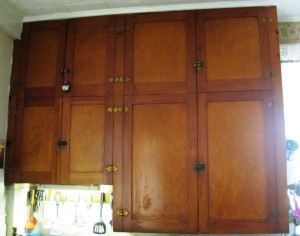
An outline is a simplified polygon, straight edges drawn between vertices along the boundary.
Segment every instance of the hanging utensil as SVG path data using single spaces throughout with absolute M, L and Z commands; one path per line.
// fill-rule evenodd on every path
M 54 202 L 54 195 L 52 191 L 49 192 L 47 189 L 47 192 L 44 192 L 44 195 L 43 200 L 44 198 L 43 205 L 43 223 L 42 225 L 44 229 L 50 229 L 51 227 L 51 221 L 49 219 L 48 207 L 49 208 L 48 204 L 52 202 L 53 200 Z M 49 200 L 50 200 L 48 203 L 47 194 L 49 193 L 50 195 Z
M 37 220 L 35 218 L 33 213 L 34 201 L 34 190 L 29 190 L 27 194 L 27 199 L 28 211 L 28 217 L 27 222 L 25 227 L 25 231 L 28 232 L 29 232 L 35 228 L 37 224 Z
M 55 221 L 53 225 L 52 226 L 50 233 L 50 235 L 61 235 L 62 233 L 62 224 L 59 218 L 59 209 L 61 193 L 60 192 L 56 192 L 56 199 L 57 213 Z
M 100 218 L 98 222 L 94 224 L 93 229 L 93 233 L 96 234 L 105 234 L 106 232 L 106 226 L 102 218 L 103 204 L 103 203 L 105 200 L 105 195 L 102 191 L 100 194 Z

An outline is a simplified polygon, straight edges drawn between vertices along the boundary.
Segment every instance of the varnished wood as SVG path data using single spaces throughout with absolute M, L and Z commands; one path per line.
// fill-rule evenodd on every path
M 207 171 L 199 176 L 199 188 L 202 195 L 199 195 L 200 209 L 202 205 L 200 216 L 200 224 L 203 228 L 199 227 L 201 232 L 235 233 L 244 233 L 273 232 L 276 228 L 276 219 L 273 215 L 273 210 L 277 209 L 276 198 L 276 174 L 275 165 L 276 159 L 273 148 L 274 143 L 273 134 L 273 110 L 267 105 L 272 98 L 272 92 L 234 92 L 229 93 L 221 93 L 199 94 L 199 109 L 199 158 L 208 165 Z M 202 184 L 204 180 L 207 184 Z
M 65 43 L 66 21 L 48 21 L 50 22 L 28 23 L 24 24 L 24 28 L 22 34 L 22 53 L 21 76 L 22 88 L 19 93 L 19 97 L 56 97 L 61 96 L 61 88 L 62 80 L 60 72 L 64 65 Z
M 128 210 L 131 214 L 123 219 L 123 230 L 127 231 L 152 232 L 183 232 L 196 233 L 198 228 L 197 223 L 197 174 L 193 169 L 196 162 L 196 96 L 192 95 L 132 96 L 126 96 L 124 100 L 125 104 L 129 107 L 129 112 L 124 115 L 124 138 L 123 169 L 124 173 L 123 180 L 123 208 Z M 131 188 L 131 192 L 127 190 Z
M 113 135 L 113 165 L 118 166 L 118 171 L 113 174 L 114 198 L 114 209 L 113 211 L 114 231 L 123 231 L 123 218 L 117 215 L 117 210 L 123 209 L 123 191 L 127 192 L 131 190 L 124 188 L 123 183 L 123 175 L 127 173 L 123 171 L 123 131 L 124 127 L 123 118 L 123 113 L 115 113 L 113 117 L 114 126 Z M 116 33 L 116 46 L 115 50 L 116 54 L 114 67 L 116 75 L 124 75 L 124 50 L 125 44 L 124 37 L 124 33 L 120 34 Z M 126 105 L 123 101 L 124 87 L 123 83 L 115 83 L 114 86 L 114 93 L 113 102 L 114 106 Z M 118 16 L 116 19 L 116 26 L 120 26 L 124 25 L 125 21 L 125 16 Z
M 17 115 L 17 121 L 16 130 L 18 130 L 16 140 L 18 163 L 16 174 L 17 176 L 17 182 L 44 183 L 57 183 L 56 174 L 56 167 L 57 159 L 59 159 L 59 154 L 57 144 L 57 139 L 60 135 L 61 123 L 60 124 L 61 116 L 61 99 L 47 98 L 42 98 L 38 99 L 22 99 L 18 101 L 18 106 L 20 110 L 20 114 Z
M 105 178 L 108 174 L 105 169 L 104 160 L 111 160 L 112 157 L 111 148 L 105 149 L 112 145 L 112 135 L 108 136 L 107 134 L 112 132 L 112 121 L 111 113 L 107 113 L 107 100 L 103 98 L 84 97 L 86 98 L 64 98 L 64 106 L 62 138 L 68 141 L 67 147 L 61 149 L 62 154 L 61 161 L 61 169 L 60 173 L 61 177 L 61 183 L 68 184 L 93 184 L 97 185 L 106 183 L 107 184 L 111 183 Z
M 125 34 L 126 49 L 125 47 L 125 75 L 129 77 L 130 81 L 126 83 L 124 92 L 128 95 L 133 94 L 157 94 L 194 92 L 196 83 L 195 76 L 193 69 L 195 46 L 194 40 L 195 40 L 194 12 L 174 12 L 172 13 L 140 14 L 126 17 L 126 25 L 130 28 Z
M 16 165 L 16 145 L 15 147 L 16 142 L 15 138 L 16 138 L 15 130 L 16 126 L 16 114 L 14 114 L 14 111 L 17 111 L 17 97 L 18 91 L 20 66 L 21 56 L 21 40 L 14 40 L 13 58 L 12 71 L 10 85 L 9 104 L 8 111 L 9 109 L 8 116 L 8 125 L 6 143 L 4 170 L 5 176 L 4 180 L 6 185 L 16 182 L 14 173 L 14 169 Z
M 227 91 L 250 90 L 263 90 L 272 88 L 271 78 L 267 77 L 267 73 L 270 69 L 270 60 L 268 30 L 268 24 L 264 24 L 262 20 L 267 14 L 267 8 L 242 8 L 238 9 L 232 9 L 206 10 L 197 12 L 197 59 L 204 63 L 204 68 L 198 71 L 198 91 Z
M 217 233 L 268 233 L 285 232 L 288 224 L 286 197 L 283 115 L 276 17 L 275 8 L 241 8 L 232 9 L 174 12 L 95 17 L 69 20 L 67 35 L 65 34 L 67 21 L 56 21 L 25 24 L 22 39 L 22 54 L 20 76 L 23 85 L 18 94 L 21 98 L 18 103 L 21 113 L 16 115 L 16 158 L 11 163 L 18 169 L 10 175 L 10 182 L 77 184 L 114 184 L 114 230 L 128 232 Z M 127 106 L 130 110 L 126 113 L 107 113 L 108 106 Z M 130 81 L 123 83 L 108 83 L 108 78 L 113 76 L 120 77 L 128 76 Z M 72 83 L 70 92 L 62 94 L 61 87 L 63 79 Z M 193 67 L 194 60 L 204 61 L 204 69 L 196 71 Z M 198 173 L 193 169 L 197 161 L 205 163 L 206 168 Z M 57 139 L 68 139 L 68 147 L 57 148 Z M 112 174 L 104 171 L 106 165 L 118 166 L 118 171 Z M 129 211 L 128 217 L 119 217 L 116 213 L 121 208 Z M 263 24 L 262 18 L 271 15 L 275 24 Z M 60 72 L 61 67 L 70 69 L 70 73 L 63 78 Z M 276 218 L 271 213 L 280 209 L 284 216 Z M 269 78 L 266 73 L 274 69 L 278 76 Z M 274 101 L 279 103 L 277 108 L 270 108 L 267 104 Z M 115 31 L 119 26 L 127 26 L 125 31 Z M 66 37 L 66 59 L 64 54 Z M 49 63 L 44 65 L 48 55 Z M 196 95 L 199 91 L 197 104 Z
M 114 17 L 92 17 L 90 18 L 86 18 L 70 20 L 68 26 L 68 31 L 66 59 L 65 67 L 70 69 L 70 74 L 64 78 L 71 83 L 71 92 L 65 95 L 78 96 L 104 96 L 106 93 L 108 79 L 114 75 L 114 58 L 115 32 L 110 29 L 114 24 Z
M 280 58 L 278 32 L 278 22 L 273 20 L 273 23 L 269 25 L 269 31 L 271 60 L 271 69 L 277 72 L 277 76 L 272 77 L 273 91 L 273 100 L 277 102 L 278 106 L 274 110 L 274 132 L 276 164 L 276 168 L 277 194 L 276 192 L 277 200 L 277 204 L 278 210 L 282 211 L 282 216 L 278 218 L 277 223 L 277 231 L 288 233 L 289 227 L 288 220 L 289 222 L 287 199 L 287 195 L 285 191 L 287 189 L 286 172 L 287 171 L 285 158 L 286 154 L 285 152 L 286 148 L 285 143 L 286 139 L 285 134 L 284 120 L 283 101 L 281 74 Z M 277 19 L 276 7 L 269 7 L 268 10 L 268 16 L 273 19 Z

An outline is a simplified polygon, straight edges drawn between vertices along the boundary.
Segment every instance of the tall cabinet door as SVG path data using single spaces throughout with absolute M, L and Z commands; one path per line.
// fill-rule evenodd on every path
M 17 172 L 16 182 L 43 183 L 49 183 L 47 184 L 57 183 L 57 179 L 56 164 L 60 157 L 60 152 L 57 143 L 61 130 L 61 99 L 45 98 L 41 98 L 39 99 L 22 99 L 18 100 L 19 114 L 17 114 L 16 132 L 17 162 L 18 164 L 16 174 Z
M 196 94 L 184 95 L 176 95 L 161 95 L 125 96 L 124 103 L 128 108 L 128 112 L 124 113 L 123 163 L 115 163 L 119 166 L 123 166 L 122 177 L 118 171 L 114 176 L 114 181 L 122 180 L 122 186 L 114 186 L 123 188 L 123 202 L 115 201 L 114 208 L 114 230 L 129 232 L 183 232 L 196 233 L 198 229 L 197 180 L 197 174 L 194 169 L 197 159 Z M 127 212 L 128 216 L 120 216 L 121 210 Z
M 193 64 L 195 57 L 195 25 L 194 12 L 189 12 L 158 13 L 152 14 L 139 14 L 126 17 L 126 22 L 127 30 L 125 34 L 125 76 L 130 79 L 125 85 L 124 93 L 127 95 L 135 94 L 165 94 L 195 92 L 196 88 L 195 71 L 194 73 Z
M 106 84 L 110 77 L 114 76 L 114 54 L 115 32 L 112 27 L 114 27 L 114 18 L 103 16 L 101 17 L 93 17 L 70 20 L 68 24 L 67 41 L 67 47 L 64 79 L 64 83 L 70 86 L 71 96 L 104 96 L 106 93 Z
M 276 180 L 277 170 L 282 170 L 281 166 L 276 166 L 278 156 L 274 152 L 274 121 L 272 103 L 272 92 L 255 92 L 229 92 L 200 94 L 198 107 L 199 121 L 199 160 L 207 165 L 206 171 L 199 174 L 200 232 L 229 233 L 263 233 L 278 232 L 277 221 L 281 219 L 280 214 L 286 214 L 286 209 L 278 209 L 277 200 L 277 184 Z
M 72 98 L 64 98 L 64 104 L 62 130 L 62 139 L 67 141 L 66 147 L 61 148 L 61 160 L 60 175 L 61 183 L 66 184 L 85 184 L 96 185 L 112 183 L 112 175 L 105 170 L 105 165 L 111 165 L 112 159 L 112 144 L 113 122 L 113 117 L 112 113 L 107 112 L 107 102 L 110 98 L 100 97 L 86 97 L 82 98 L 78 97 Z
M 60 72 L 64 65 L 65 53 L 66 21 L 45 21 L 47 22 L 29 23 L 24 24 L 22 35 L 22 53 L 21 70 L 19 88 L 19 97 L 60 97 L 61 93 L 62 77 Z
M 201 64 L 198 70 L 198 92 L 223 91 L 250 90 L 261 90 L 272 89 L 272 78 L 270 63 L 270 44 L 268 32 L 271 19 L 268 16 L 267 8 L 258 8 L 219 9 L 198 11 L 196 23 L 197 43 L 197 59 Z

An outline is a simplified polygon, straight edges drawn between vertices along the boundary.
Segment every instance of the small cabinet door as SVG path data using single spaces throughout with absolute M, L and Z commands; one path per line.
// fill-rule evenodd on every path
M 182 95 L 175 95 L 124 96 L 124 103 L 128 108 L 128 112 L 124 113 L 123 160 L 115 164 L 119 167 L 123 166 L 122 172 L 117 171 L 114 175 L 114 188 L 117 192 L 121 190 L 121 194 L 114 195 L 114 230 L 128 232 L 181 232 L 196 233 L 198 229 L 197 180 L 197 174 L 194 168 L 197 158 L 196 99 L 196 94 Z M 121 209 L 128 211 L 128 215 L 123 217 L 119 215 Z
M 18 99 L 18 110 L 16 126 L 16 143 L 15 147 L 17 148 L 16 156 L 17 160 L 16 167 L 16 182 L 39 183 L 46 183 L 48 184 L 57 183 L 57 162 L 61 156 L 57 144 L 57 137 L 60 137 L 61 127 L 61 107 L 62 109 L 61 99 L 45 98 L 41 98 L 39 99 Z
M 114 56 L 115 32 L 112 27 L 114 27 L 114 17 L 109 17 L 104 16 L 100 17 L 93 17 L 69 20 L 68 25 L 66 55 L 64 83 L 69 84 L 70 86 L 70 94 L 73 96 L 104 96 L 106 93 L 106 83 L 108 82 L 109 78 L 114 76 Z
M 93 184 L 98 185 L 106 183 L 107 184 L 112 183 L 112 174 L 105 171 L 105 166 L 112 164 L 112 144 L 113 114 L 108 112 L 107 111 L 107 102 L 110 98 L 100 97 L 82 97 L 72 98 L 64 98 L 64 104 L 62 128 L 62 139 L 67 141 L 66 147 L 61 148 L 61 152 L 60 182 L 64 184 Z
M 250 90 L 261 90 L 272 89 L 272 74 L 270 74 L 270 56 L 269 25 L 272 18 L 268 18 L 268 13 L 267 8 L 258 8 L 219 9 L 198 11 L 196 20 L 197 48 L 197 59 L 202 64 L 197 71 L 198 77 L 198 92 L 223 91 Z
M 22 53 L 21 70 L 19 86 L 19 97 L 61 97 L 61 89 L 62 81 L 61 70 L 64 65 L 65 45 L 66 29 L 67 21 L 50 21 L 48 22 L 28 23 L 24 24 L 24 28 L 22 34 Z
M 128 28 L 125 34 L 125 76 L 130 79 L 125 85 L 124 93 L 127 95 L 140 94 L 162 94 L 196 92 L 196 82 L 193 68 L 193 64 L 195 56 L 195 25 L 194 12 L 180 12 L 130 15 L 126 17 L 126 25 Z
M 198 99 L 199 149 L 199 157 L 201 162 L 206 163 L 207 167 L 199 176 L 200 232 L 205 233 L 209 232 L 220 233 L 262 233 L 279 232 L 287 229 L 279 228 L 279 221 L 285 221 L 287 214 L 287 205 L 282 204 L 286 198 L 286 190 L 277 184 L 277 178 L 284 171 L 285 159 L 275 153 L 274 145 L 277 134 L 274 130 L 274 124 L 273 109 L 272 92 L 255 92 L 229 92 L 200 94 Z

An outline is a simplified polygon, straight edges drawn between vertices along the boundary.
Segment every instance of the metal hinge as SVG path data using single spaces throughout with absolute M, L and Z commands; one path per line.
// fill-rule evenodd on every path
M 277 72 L 275 70 L 271 70 L 269 71 L 265 74 L 269 77 L 276 77 L 277 76 Z
M 204 63 L 200 61 L 195 61 L 193 65 L 193 68 L 197 70 L 202 69 L 203 69 L 204 65 Z
M 67 146 L 68 142 L 66 139 L 62 139 L 58 141 L 58 146 L 61 148 L 63 148 Z
M 121 83 L 128 82 L 129 81 L 129 77 L 110 77 L 108 80 L 109 83 Z
M 17 115 L 21 114 L 21 111 L 16 109 L 14 110 L 9 111 L 12 113 L 10 114 Z
M 201 162 L 200 162 L 196 163 L 196 164 L 194 168 L 197 172 L 204 171 L 205 169 L 205 164 Z
M 71 70 L 68 68 L 62 68 L 60 72 L 61 72 L 61 74 L 65 77 L 71 73 Z
M 128 110 L 128 107 L 124 106 L 122 107 L 110 107 L 108 108 L 108 112 L 111 112 L 115 113 L 120 112 L 124 112 L 124 113 L 128 112 L 129 108 Z
M 128 216 L 129 212 L 125 209 L 120 209 L 118 210 L 117 211 L 117 215 L 120 216 L 126 216 L 124 217 Z
M 107 172 L 116 172 L 118 170 L 117 166 L 107 166 L 106 168 Z
M 128 26 L 124 25 L 122 26 L 113 26 L 109 29 L 112 31 L 115 31 L 116 33 L 121 34 L 124 32 L 129 30 L 131 28 Z
M 278 107 L 278 103 L 274 101 L 268 103 L 268 107 L 273 108 L 274 108 Z
M 281 217 L 283 215 L 282 211 L 278 210 L 276 210 L 272 212 L 273 216 L 276 217 Z
M 262 22 L 265 24 L 271 24 L 273 21 L 274 20 L 270 17 L 263 17 Z
M 12 84 L 13 89 L 14 88 L 18 88 L 22 87 L 23 84 L 22 81 L 13 81 Z

